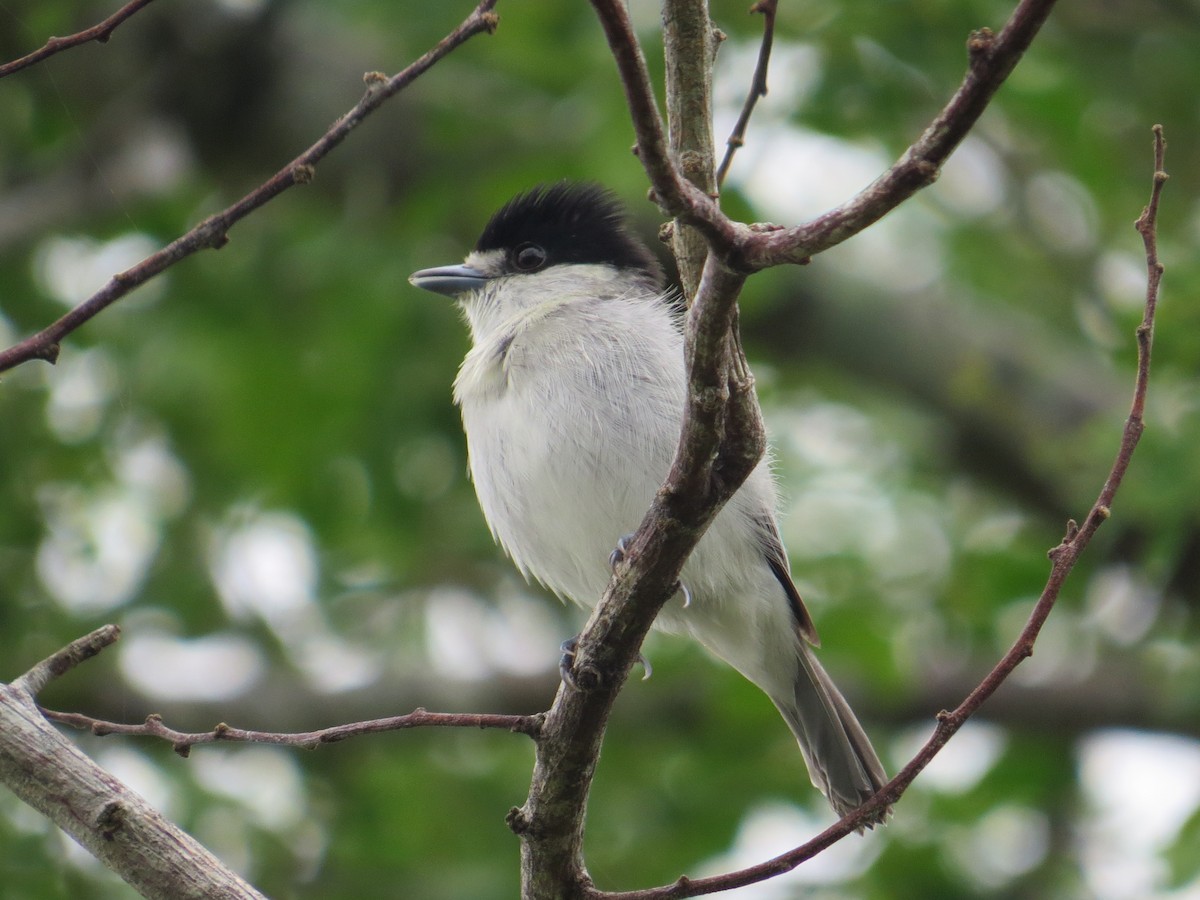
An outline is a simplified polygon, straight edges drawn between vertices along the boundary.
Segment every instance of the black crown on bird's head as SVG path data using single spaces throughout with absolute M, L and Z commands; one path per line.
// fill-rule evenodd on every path
M 623 205 L 612 192 L 595 183 L 562 181 L 551 185 L 540 185 L 511 199 L 488 222 L 475 247 L 476 252 L 504 251 L 508 268 L 515 272 L 533 272 L 552 265 L 569 264 L 607 264 L 618 268 L 638 270 L 656 287 L 663 282 L 663 270 L 656 258 L 631 229 Z

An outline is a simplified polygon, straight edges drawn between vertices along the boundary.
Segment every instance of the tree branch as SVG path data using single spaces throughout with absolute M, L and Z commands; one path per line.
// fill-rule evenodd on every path
M 543 715 L 431 713 L 420 708 L 409 714 L 341 725 L 303 733 L 277 733 L 237 729 L 222 723 L 209 732 L 187 733 L 168 728 L 157 714 L 138 725 L 109 722 L 76 713 L 57 712 L 38 707 L 33 698 L 51 681 L 115 643 L 121 630 L 109 624 L 67 645 L 33 667 L 10 685 L 0 685 L 0 779 L 21 799 L 50 818 L 128 882 L 150 897 L 256 897 L 260 896 L 219 863 L 202 846 L 160 816 L 133 792 L 94 764 L 47 724 L 46 720 L 90 731 L 94 735 L 150 736 L 170 742 L 177 754 L 186 758 L 194 745 L 217 743 L 265 743 L 309 749 L 363 735 L 421 727 L 501 729 L 538 738 Z M 198 869 L 180 875 L 163 842 L 178 846 L 184 866 Z M 198 893 L 187 893 L 175 880 L 182 877 L 195 882 Z M 123 828 L 128 836 L 128 846 L 108 847 Z M 143 862 L 146 855 L 164 859 L 157 871 Z M 55 770 L 52 778 L 39 771 L 48 765 Z M 95 848 L 103 840 L 102 853 Z
M 677 161 L 681 176 L 709 197 L 716 197 L 717 187 L 714 171 L 714 155 L 712 95 L 713 65 L 717 49 L 716 31 L 710 19 L 707 0 L 666 0 L 663 5 L 663 34 L 667 112 L 671 156 Z M 672 250 L 676 263 L 684 296 L 690 300 L 698 289 L 709 247 L 704 235 L 681 220 L 675 220 L 670 229 Z
M 543 716 L 460 716 L 424 712 L 289 736 L 219 727 L 204 733 L 176 732 L 153 716 L 141 725 L 115 725 L 72 714 L 46 712 L 59 721 L 105 733 L 145 734 L 171 740 L 183 755 L 194 744 L 228 740 L 271 741 L 310 748 L 361 733 L 427 725 L 507 728 L 536 737 L 537 757 L 528 801 L 508 821 L 522 839 L 522 872 L 526 897 L 601 897 L 643 900 L 696 896 L 750 884 L 791 869 L 871 819 L 897 798 L 967 719 L 1026 658 L 1068 575 L 1108 512 L 1140 436 L 1161 270 L 1155 236 L 1165 142 L 1156 126 L 1156 171 L 1150 203 L 1139 220 L 1149 272 L 1144 320 L 1137 331 L 1139 359 L 1134 401 L 1115 463 L 1082 528 L 1071 522 L 1063 542 L 1051 551 L 1052 569 L 1044 590 L 1016 644 L 956 710 L 939 715 L 934 735 L 918 755 L 874 798 L 805 845 L 755 867 L 709 879 L 688 880 L 646 891 L 612 894 L 595 891 L 584 869 L 581 849 L 586 801 L 611 706 L 659 609 L 676 590 L 681 566 L 709 523 L 761 458 L 764 440 L 752 379 L 738 347 L 736 302 L 748 273 L 783 263 L 798 263 L 860 231 L 928 183 L 975 122 L 1038 31 L 1054 0 L 1022 0 L 998 37 L 985 29 L 971 36 L 971 66 L 955 97 L 890 171 L 842 207 L 798 228 L 762 232 L 727 219 L 705 188 L 695 186 L 668 143 L 640 48 L 621 0 L 593 0 L 620 72 L 638 141 L 638 150 L 659 202 L 682 222 L 695 227 L 710 246 L 687 322 L 688 404 L 675 463 L 580 640 L 574 673 L 580 690 L 561 686 L 550 711 Z M 55 654 L 0 691 L 0 779 L 23 781 L 17 795 L 44 812 L 134 885 L 140 871 L 158 877 L 139 856 L 155 841 L 192 842 L 70 745 L 39 715 L 32 698 L 46 683 L 117 639 L 99 631 Z M 221 247 L 232 225 L 285 190 L 312 178 L 313 167 L 377 107 L 474 34 L 496 28 L 495 0 L 484 0 L 455 31 L 398 76 L 369 75 L 367 94 L 318 141 L 259 188 L 127 271 L 48 328 L 0 354 L 0 372 L 33 358 L 56 360 L 61 339 L 134 288 L 200 249 Z M 233 875 L 229 884 L 192 894 L 147 881 L 147 896 L 259 896 Z M 28 779 L 32 747 L 41 755 L 54 746 L 55 762 L 39 762 L 41 782 Z M 221 865 L 195 844 L 200 869 Z M 673 0 L 671 7 L 692 16 L 701 4 Z M 121 842 L 133 845 L 116 855 L 101 852 Z M 92 779 L 86 786 L 72 781 L 80 772 Z
M 107 43 L 116 28 L 143 8 L 153 0 L 131 0 L 110 16 L 96 25 L 66 37 L 52 37 L 39 49 L 18 59 L 0 65 L 0 79 L 39 62 L 62 51 L 94 41 L 101 43 Z
M 252 900 L 262 900 L 262 896 L 191 837 L 159 814 L 146 801 L 87 757 L 44 719 L 34 701 L 34 691 L 115 641 L 120 631 L 110 624 L 80 639 L 38 664 L 12 684 L 0 684 L 0 781 L 24 802 L 43 814 L 144 896 L 164 900 Z
M 1069 520 L 1063 541 L 1049 551 L 1052 569 L 1040 596 L 1016 641 L 989 673 L 953 711 L 939 713 L 934 733 L 912 760 L 873 798 L 803 845 L 763 863 L 727 874 L 694 880 L 684 876 L 670 886 L 627 892 L 592 891 L 584 895 L 591 900 L 676 900 L 720 892 L 763 881 L 793 869 L 877 817 L 880 809 L 894 803 L 964 724 L 1032 652 L 1038 636 L 1072 570 L 1101 524 L 1109 518 L 1111 508 L 1144 428 L 1142 417 L 1149 380 L 1153 326 L 1164 268 L 1157 257 L 1156 231 L 1159 201 L 1167 176 L 1163 168 L 1165 145 L 1162 126 L 1155 125 L 1155 164 L 1151 200 L 1135 224 L 1144 241 L 1148 275 L 1143 319 L 1136 331 L 1138 357 L 1133 399 L 1116 458 L 1100 492 L 1081 527 Z
M 895 164 L 849 202 L 801 226 L 754 234 L 743 249 L 743 263 L 751 272 L 788 262 L 798 264 L 862 231 L 921 189 L 936 181 L 942 165 L 974 126 L 998 90 L 1029 47 L 1054 6 L 1055 0 L 1021 0 L 998 36 L 986 27 L 972 33 L 968 41 L 969 68 L 958 90 L 917 141 L 909 147 Z
M 678 451 L 672 469 L 579 639 L 573 670 L 574 686 L 562 685 L 544 722 L 528 800 L 510 814 L 509 824 L 522 838 L 522 884 L 525 898 L 600 897 L 586 872 L 581 851 L 586 803 L 608 717 L 642 640 L 664 602 L 675 592 L 682 564 L 714 516 L 761 458 L 763 440 L 753 382 L 736 345 L 736 301 L 748 271 L 788 261 L 795 244 L 777 240 L 780 234 L 730 222 L 710 196 L 692 184 L 667 143 L 642 52 L 623 4 L 614 0 L 592 0 L 620 73 L 637 139 L 637 148 L 659 203 L 684 224 L 695 226 L 710 245 L 703 274 L 689 313 L 686 337 L 689 395 Z M 890 171 L 875 194 L 875 218 L 862 217 L 859 230 L 927 182 L 973 124 L 1034 35 L 1053 3 L 1029 0 L 1019 6 L 998 40 L 978 31 L 972 41 L 972 65 L 963 87 L 914 148 L 918 149 Z M 878 816 L 880 809 L 890 806 L 925 763 L 913 763 L 891 785 L 796 854 L 706 886 L 684 880 L 666 890 L 665 896 L 688 896 L 757 881 L 790 868 Z M 688 16 L 692 28 L 710 28 L 705 7 L 680 1 L 669 6 L 674 15 Z M 948 716 L 939 728 L 934 754 L 960 724 Z M 777 258 L 754 258 L 754 246 L 776 241 Z M 921 174 L 920 183 L 908 184 L 912 171 Z
M 294 733 L 270 732 L 238 729 L 221 722 L 209 732 L 181 732 L 164 725 L 161 715 L 151 714 L 142 724 L 126 724 L 104 721 L 81 714 L 62 712 L 41 708 L 42 714 L 49 720 L 103 736 L 112 734 L 155 737 L 171 743 L 174 751 L 184 757 L 189 756 L 192 746 L 216 743 L 260 743 L 311 749 L 363 735 L 422 727 L 447 727 L 480 729 L 500 729 L 537 738 L 540 728 L 542 715 L 513 715 L 457 713 L 431 713 L 421 707 L 408 714 L 339 725 L 313 731 Z
M 658 199 L 668 212 L 700 231 L 731 267 L 749 273 L 783 264 L 798 264 L 862 231 L 913 194 L 935 181 L 942 165 L 974 125 L 1033 40 L 1055 4 L 1055 0 L 1022 0 L 998 35 L 985 28 L 974 32 L 968 41 L 969 68 L 958 90 L 921 136 L 890 169 L 850 201 L 808 223 L 790 228 L 754 229 L 728 219 L 712 199 L 683 179 L 666 145 L 646 66 L 623 4 L 616 0 L 592 0 L 617 63 L 637 137 L 638 152 Z
M 376 72 L 366 74 L 367 91 L 361 100 L 330 127 L 320 139 L 265 182 L 232 205 L 205 220 L 161 250 L 115 276 L 100 290 L 48 327 L 0 353 L 0 373 L 35 358 L 53 362 L 58 358 L 61 340 L 107 307 L 171 266 L 203 249 L 218 249 L 228 242 L 228 232 L 233 225 L 291 187 L 311 181 L 315 173 L 314 166 L 344 140 L 364 119 L 444 57 L 472 37 L 482 32 L 493 33 L 499 20 L 492 10 L 499 0 L 482 0 L 467 18 L 432 49 L 396 75 L 388 77 Z
M 760 460 L 766 443 L 752 380 L 736 337 L 737 300 L 746 276 L 725 263 L 724 252 L 732 245 L 699 223 L 711 245 L 688 316 L 684 342 L 689 388 L 680 440 L 672 468 L 578 641 L 573 672 L 576 687 L 561 686 L 543 724 L 529 796 L 524 806 L 511 812 L 508 824 L 521 836 L 523 897 L 557 899 L 590 896 L 594 891 L 583 864 L 582 847 L 586 803 L 609 714 L 645 636 L 664 603 L 677 591 L 680 568 L 710 523 Z M 683 177 L 667 149 L 642 54 L 622 2 L 594 1 L 619 67 L 638 134 L 643 163 L 655 184 L 684 202 L 696 195 L 715 209 L 713 201 Z M 705 5 L 680 2 L 672 6 L 675 16 L 692 18 L 675 24 L 684 31 L 711 29 Z M 711 179 L 711 133 L 708 169 Z
M 54 679 L 59 677 L 116 642 L 120 636 L 120 628 L 115 625 L 106 625 L 75 641 L 38 663 L 14 682 L 14 686 L 32 696 L 36 696 Z
M 711 247 L 726 251 L 735 247 L 748 229 L 731 221 L 721 212 L 714 199 L 707 193 L 689 182 L 680 170 L 669 148 L 646 63 L 623 0 L 591 0 L 616 63 L 637 139 L 636 150 L 653 188 L 654 198 L 668 213 L 701 231 Z M 677 15 L 688 8 L 680 4 Z

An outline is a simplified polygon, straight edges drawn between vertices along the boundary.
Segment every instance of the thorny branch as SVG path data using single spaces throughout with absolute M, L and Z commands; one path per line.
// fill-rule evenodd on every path
M 0 353 L 0 373 L 32 359 L 57 360 L 62 339 L 107 307 L 171 266 L 203 249 L 218 249 L 228 242 L 228 233 L 233 225 L 291 187 L 311 181 L 315 175 L 315 165 L 344 140 L 364 119 L 444 57 L 472 37 L 482 32 L 493 33 L 499 21 L 493 10 L 498 0 L 482 0 L 465 20 L 433 48 L 405 69 L 391 77 L 376 72 L 366 75 L 367 91 L 360 101 L 332 125 L 320 139 L 269 179 L 232 205 L 205 220 L 161 250 L 115 276 L 100 290 L 48 327 Z
M 94 41 L 101 43 L 107 43 L 116 28 L 143 8 L 149 5 L 153 0 L 131 0 L 110 16 L 96 25 L 66 37 L 52 37 L 40 48 L 18 59 L 0 65 L 0 79 L 37 63 L 59 52 Z
M 311 749 L 363 735 L 422 727 L 445 727 L 505 730 L 537 738 L 543 715 L 521 715 L 454 713 L 435 713 L 419 708 L 408 714 L 339 725 L 307 732 L 283 733 L 240 729 L 221 722 L 209 732 L 180 732 L 165 725 L 160 715 L 152 714 L 141 724 L 114 723 L 77 713 L 61 712 L 39 707 L 40 712 L 49 720 L 103 736 L 114 734 L 129 736 L 147 736 L 169 741 L 180 756 L 188 757 L 192 746 L 215 743 L 264 743 Z M 117 625 L 106 625 L 73 642 L 37 664 L 13 683 L 16 687 L 35 697 L 51 681 L 115 643 L 121 634 Z

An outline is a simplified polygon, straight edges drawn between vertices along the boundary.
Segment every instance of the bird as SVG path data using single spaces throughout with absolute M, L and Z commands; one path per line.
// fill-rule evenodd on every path
M 423 269 L 410 275 L 411 285 L 455 299 L 465 318 L 472 342 L 452 386 L 466 436 L 469 473 L 491 534 L 526 578 L 587 609 L 598 602 L 611 576 L 610 552 L 638 526 L 669 469 L 679 440 L 687 393 L 679 291 L 666 288 L 663 268 L 635 231 L 617 195 L 593 182 L 563 181 L 534 187 L 513 197 L 493 215 L 462 264 Z M 842 817 L 874 795 L 888 781 L 883 766 L 850 706 L 816 657 L 817 631 L 794 583 L 777 523 L 777 489 L 768 458 L 763 460 L 716 516 L 681 570 L 681 592 L 661 609 L 654 627 L 690 637 L 762 689 L 778 709 L 799 744 L 812 782 Z M 867 826 L 887 819 L 886 807 Z

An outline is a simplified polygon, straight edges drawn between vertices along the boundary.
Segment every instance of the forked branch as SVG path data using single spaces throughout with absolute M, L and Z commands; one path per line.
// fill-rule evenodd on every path
M 713 200 L 688 183 L 668 149 L 644 59 L 623 4 L 607 0 L 591 0 L 604 27 L 619 70 L 638 141 L 639 154 L 660 203 L 675 217 L 694 226 L 708 239 L 711 251 L 705 278 L 687 321 L 692 403 L 698 387 L 729 387 L 730 359 L 717 352 L 706 359 L 692 355 L 698 346 L 718 349 L 733 336 L 731 315 L 744 273 L 787 262 L 798 262 L 863 230 L 936 177 L 943 163 L 967 134 L 1037 34 L 1053 6 L 1053 0 L 1022 0 L 998 36 L 984 28 L 970 36 L 968 72 L 954 97 L 894 167 L 849 203 L 810 223 L 793 229 L 754 230 L 726 218 Z M 1140 434 L 1140 408 L 1136 402 L 1116 464 L 1083 528 L 1070 526 L 1064 543 L 1052 553 L 1053 567 L 1043 593 L 1017 643 L 958 709 L 942 715 L 931 741 L 897 777 L 867 803 L 804 846 L 759 866 L 713 879 L 687 880 L 649 891 L 610 895 L 595 889 L 581 867 L 582 807 L 594 762 L 576 748 L 549 760 L 542 743 L 531 797 L 513 824 L 523 835 L 523 873 L 527 897 L 554 896 L 554 890 L 584 897 L 641 900 L 697 896 L 749 884 L 787 871 L 878 816 L 880 808 L 891 805 L 962 724 L 1028 654 L 1070 571 L 1104 518 Z M 560 693 L 547 718 L 548 733 L 578 737 L 585 748 L 598 748 L 608 711 L 644 629 L 645 612 L 658 610 L 664 570 L 670 578 L 692 545 L 708 520 L 700 508 L 680 517 L 666 506 L 681 484 L 698 484 L 701 503 L 718 504 L 707 470 L 723 441 L 686 425 L 675 466 L 635 540 L 631 566 L 620 572 L 598 606 L 580 642 L 580 657 L 590 650 L 592 663 L 608 662 L 614 683 L 582 700 Z M 697 420 L 722 430 L 725 416 L 747 407 L 746 397 L 731 403 L 727 393 L 716 417 L 702 413 Z M 1144 393 L 1151 329 L 1146 323 L 1139 331 L 1139 396 Z M 1151 322 L 1158 283 L 1152 276 L 1146 315 Z M 1151 233 L 1161 179 L 1156 176 L 1148 228 Z M 546 842 L 546 831 L 554 831 L 558 840 Z M 748 405 L 756 410 L 750 386 Z M 601 632 L 605 641 L 588 641 Z
M 1132 403 L 1113 465 L 1082 525 L 1069 521 L 1062 542 L 1050 550 L 1051 571 L 1040 596 L 1015 642 L 979 685 L 953 710 L 939 713 L 933 735 L 907 765 L 869 801 L 803 845 L 760 864 L 722 875 L 698 879 L 683 877 L 671 885 L 639 891 L 586 893 L 589 900 L 678 900 L 721 892 L 763 881 L 792 870 L 872 820 L 882 806 L 893 805 L 960 728 L 1033 651 L 1034 645 L 1067 579 L 1097 530 L 1111 516 L 1111 509 L 1144 428 L 1142 418 L 1149 381 L 1154 324 L 1164 269 L 1157 255 L 1157 216 L 1161 193 L 1168 177 L 1164 169 L 1165 140 L 1161 124 L 1154 126 L 1154 172 L 1150 201 L 1134 225 L 1143 238 L 1148 275 L 1142 322 L 1136 327 L 1137 363 Z
M 95 763 L 47 722 L 37 707 L 33 696 L 50 681 L 114 643 L 120 631 L 110 624 L 56 652 L 11 684 L 0 684 L 0 782 L 24 802 L 47 817 L 145 897 L 178 900 L 263 900 L 263 896 L 184 831 L 157 812 L 141 797 Z
M 592 0 L 609 42 L 624 87 L 641 160 L 660 204 L 672 215 L 701 231 L 730 267 L 748 273 L 783 264 L 798 264 L 862 231 L 918 191 L 935 181 L 944 163 L 978 121 L 991 100 L 1031 44 L 1054 6 L 1055 0 L 1021 0 L 998 35 L 985 27 L 973 33 L 967 43 L 969 67 L 957 91 L 921 135 L 892 167 L 847 203 L 805 224 L 787 228 L 755 229 L 728 219 L 714 200 L 684 180 L 667 146 L 648 71 L 624 4 L 618 0 Z
M 972 33 L 967 42 L 969 67 L 955 94 L 919 137 L 890 169 L 848 202 L 810 222 L 794 227 L 757 234 L 745 249 L 745 265 L 752 270 L 788 263 L 803 263 L 813 255 L 838 244 L 873 224 L 909 197 L 936 180 L 944 163 L 976 124 L 993 97 L 1026 52 L 1053 8 L 1056 0 L 1021 0 L 998 35 L 984 27 Z

